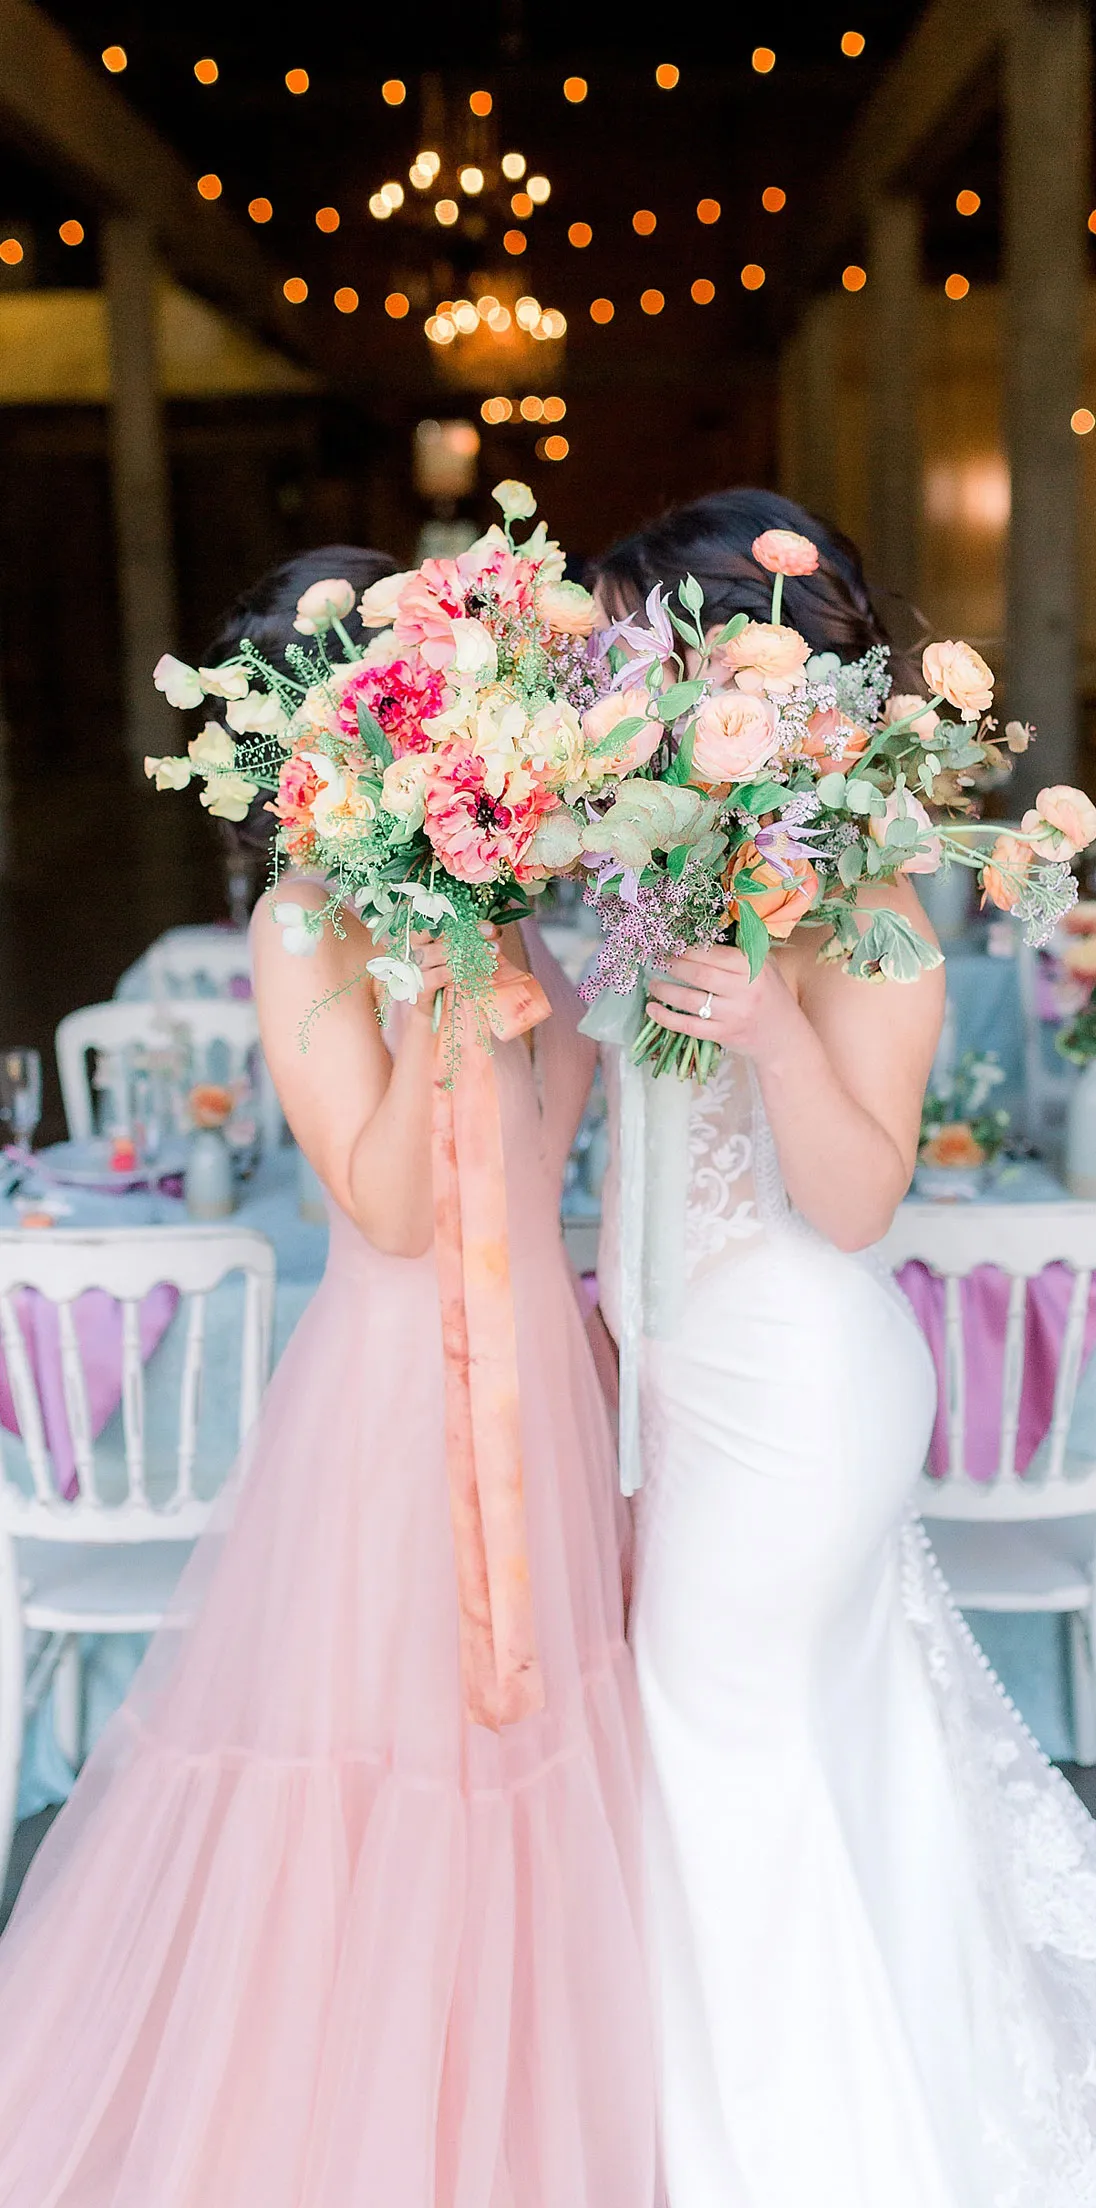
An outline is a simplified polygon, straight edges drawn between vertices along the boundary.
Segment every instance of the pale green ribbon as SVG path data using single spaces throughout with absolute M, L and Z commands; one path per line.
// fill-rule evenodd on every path
M 688 1126 L 695 1085 L 667 1075 L 656 1078 L 633 1062 L 631 1052 L 643 1022 L 647 992 L 641 981 L 626 998 L 606 990 L 580 1022 L 583 1034 L 620 1049 L 619 1206 L 620 1324 L 619 1336 L 619 1462 L 621 1491 L 629 1496 L 638 1491 L 644 1480 L 641 1425 L 642 1352 L 644 1340 L 671 1338 L 680 1323 L 685 1287 L 685 1223 L 689 1165 Z

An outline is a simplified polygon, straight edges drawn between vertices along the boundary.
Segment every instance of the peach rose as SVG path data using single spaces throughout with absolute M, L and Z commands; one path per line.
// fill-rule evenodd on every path
M 779 715 L 772 701 L 734 688 L 714 695 L 705 702 L 696 720 L 692 767 L 694 777 L 708 784 L 732 784 L 750 779 L 771 759 L 779 742 Z
M 957 709 L 964 720 L 975 720 L 992 705 L 994 677 L 992 671 L 978 653 L 962 641 L 946 641 L 929 645 L 922 654 L 922 675 L 932 695 L 941 696 Z
M 1069 860 L 1096 839 L 1096 807 L 1084 793 L 1069 786 L 1051 786 L 1039 791 L 1034 808 L 1025 813 L 1021 822 L 1022 833 L 1039 855 L 1052 860 Z
M 1015 906 L 1021 886 L 1032 864 L 1033 854 L 1031 844 L 1009 835 L 1000 835 L 996 839 L 982 872 L 983 905 L 987 899 L 999 910 L 1008 912 Z
M 596 607 L 592 595 L 578 584 L 564 580 L 542 584 L 536 594 L 536 611 L 555 634 L 585 637 L 591 633 L 596 619 Z
M 737 916 L 740 902 L 747 903 L 764 922 L 770 935 L 779 940 L 786 939 L 814 902 L 818 887 L 818 878 L 811 861 L 799 856 L 789 856 L 785 861 L 791 877 L 783 874 L 762 855 L 752 841 L 743 845 L 736 854 L 729 876 L 727 915 L 732 922 Z M 736 879 L 746 868 L 754 875 L 759 885 L 738 895 L 733 887 Z
M 846 772 L 868 747 L 868 733 L 849 721 L 834 707 L 814 714 L 807 725 L 807 733 L 799 748 L 800 755 L 823 763 L 822 772 Z
M 977 1167 L 985 1161 L 985 1152 L 974 1136 L 968 1124 L 960 1121 L 943 1125 L 921 1146 L 920 1157 L 924 1162 L 947 1167 Z
M 924 806 L 907 792 L 899 793 L 895 791 L 888 797 L 883 814 L 870 817 L 869 832 L 875 842 L 881 846 L 885 845 L 887 830 L 894 820 L 901 818 L 913 821 L 919 829 L 929 830 L 931 826 L 930 818 Z M 900 866 L 899 871 L 906 874 L 933 873 L 939 869 L 942 855 L 939 839 L 933 836 L 929 845 L 913 852 Z
M 794 688 L 810 655 L 810 646 L 796 630 L 782 625 L 750 621 L 736 637 L 718 647 L 714 656 L 718 664 L 732 676 L 740 688 L 779 695 Z
M 925 746 L 930 747 L 935 743 L 940 726 L 940 718 L 937 712 L 916 694 L 892 694 L 886 702 L 883 718 L 886 725 L 891 725 L 912 715 L 917 715 L 911 722 L 910 732 Z
M 604 697 L 582 715 L 582 725 L 587 747 L 591 752 L 606 739 L 618 724 L 627 719 L 642 717 L 646 725 L 624 741 L 619 752 L 607 751 L 601 755 L 617 774 L 631 773 L 652 756 L 663 735 L 662 723 L 650 715 L 651 698 L 646 689 L 630 688 Z
M 809 538 L 790 530 L 775 528 L 763 532 L 752 544 L 752 558 L 768 572 L 785 576 L 804 576 L 816 572 L 819 562 L 817 546 Z

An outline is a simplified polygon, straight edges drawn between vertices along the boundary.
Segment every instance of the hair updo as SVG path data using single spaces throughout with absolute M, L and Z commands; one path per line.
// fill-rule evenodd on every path
M 892 644 L 872 605 L 859 552 L 851 540 L 778 493 L 747 487 L 711 494 L 673 510 L 648 527 L 621 541 L 589 565 L 588 586 L 598 588 L 608 611 L 617 618 L 640 607 L 657 584 L 673 598 L 687 575 L 693 575 L 704 591 L 703 626 L 711 628 L 742 612 L 761 622 L 770 619 L 773 578 L 752 558 L 751 544 L 768 529 L 793 530 L 816 544 L 820 561 L 814 574 L 785 578 L 781 619 L 802 634 L 814 652 L 835 652 L 843 662 L 858 660 L 871 646 Z M 919 686 L 895 665 L 896 689 Z

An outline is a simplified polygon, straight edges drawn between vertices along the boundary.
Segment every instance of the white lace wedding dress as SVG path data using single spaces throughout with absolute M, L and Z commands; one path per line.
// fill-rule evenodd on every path
M 789 1213 L 750 1065 L 728 1057 L 691 1105 L 685 1303 L 674 1338 L 643 1345 L 643 1456 L 632 1633 L 648 1736 L 646 1827 L 669 2208 L 1069 2208 L 1096 2203 L 1096 1828 L 1024 1728 L 954 1609 L 910 1504 L 932 1423 L 935 1375 L 907 1304 L 872 1259 L 842 1255 Z M 600 1284 L 607 1319 L 619 1334 L 619 1185 L 611 1167 L 606 1188 Z

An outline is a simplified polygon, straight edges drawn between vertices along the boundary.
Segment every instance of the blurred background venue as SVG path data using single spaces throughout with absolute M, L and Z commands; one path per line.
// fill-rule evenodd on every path
M 1090 733 L 1096 711 L 1096 436 L 1089 10 L 1077 0 L 860 0 L 654 13 L 521 4 L 287 16 L 256 6 L 0 3 L 0 1025 L 45 1053 L 62 1012 L 110 993 L 119 970 L 166 927 L 226 913 L 225 845 L 191 799 L 154 798 L 139 776 L 143 755 L 181 741 L 149 678 L 163 649 L 199 659 L 226 604 L 270 563 L 318 542 L 373 543 L 401 562 L 461 547 L 491 517 L 490 488 L 502 475 L 528 478 L 574 564 L 672 502 L 739 481 L 788 490 L 862 541 L 882 610 L 905 643 L 929 630 L 971 638 L 1006 675 L 1008 709 L 1040 723 L 1038 780 L 1093 779 Z M 61 1132 L 51 1067 L 44 1134 Z

